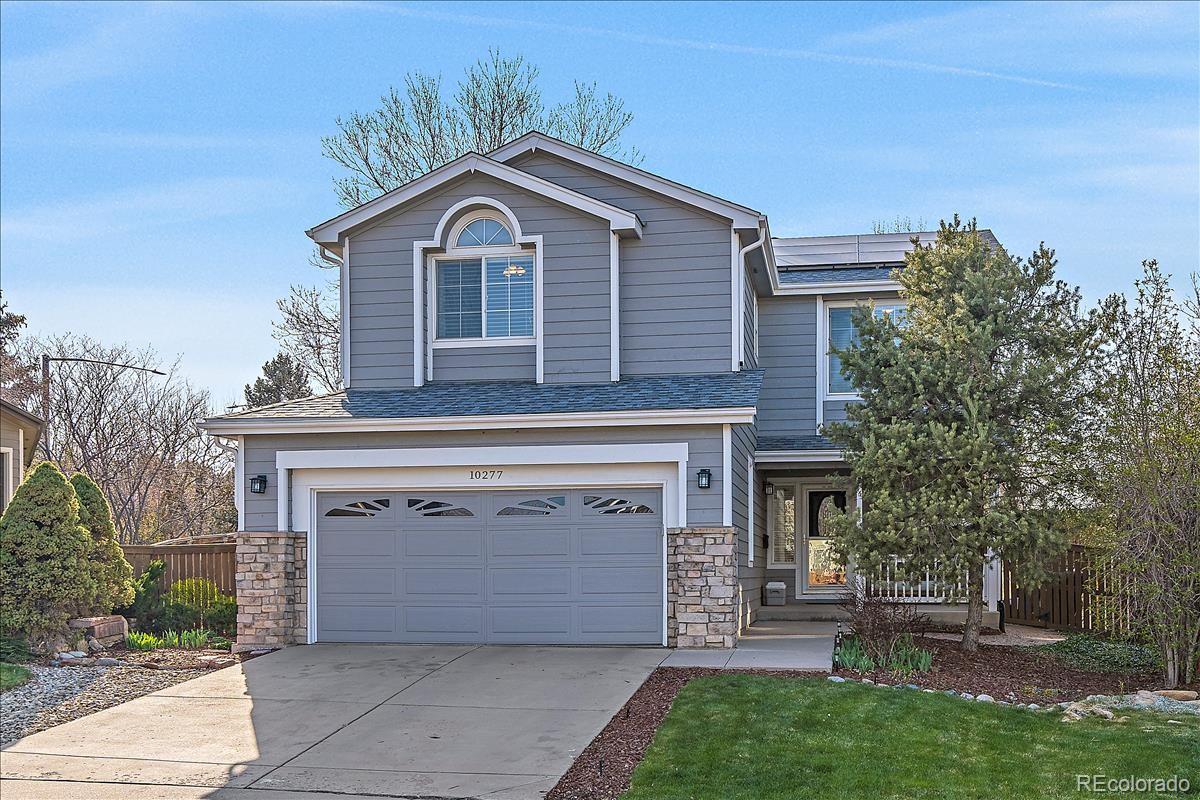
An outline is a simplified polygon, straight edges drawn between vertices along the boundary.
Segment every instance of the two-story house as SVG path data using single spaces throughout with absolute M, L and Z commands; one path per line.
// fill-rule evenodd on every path
M 467 642 L 647 644 L 728 647 L 759 614 L 765 582 L 784 581 L 793 602 L 830 600 L 845 591 L 855 576 L 833 558 L 819 526 L 821 504 L 855 504 L 826 479 L 843 468 L 840 454 L 820 433 L 822 423 L 842 417 L 854 394 L 828 349 L 853 337 L 850 309 L 870 298 L 878 313 L 892 313 L 901 303 L 890 269 L 902 265 L 912 234 L 773 239 L 764 214 L 534 132 L 487 155 L 469 154 L 307 231 L 340 270 L 344 391 L 213 418 L 204 423 L 208 432 L 237 443 L 236 495 L 239 514 L 239 643 L 246 647 L 302 642 Z M 933 602 L 944 592 L 874 576 L 886 592 Z

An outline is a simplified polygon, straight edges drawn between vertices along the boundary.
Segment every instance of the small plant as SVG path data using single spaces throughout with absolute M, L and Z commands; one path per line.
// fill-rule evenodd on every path
M 237 605 L 234 596 L 222 594 L 215 582 L 204 578 L 188 578 L 174 582 L 166 592 L 164 614 L 160 628 L 178 629 L 191 628 L 203 628 L 227 633 L 232 632 L 236 624 Z
M 919 647 L 914 643 L 911 636 L 906 636 L 897 641 L 886 662 L 886 667 L 888 671 L 902 678 L 906 678 L 914 674 L 927 672 L 931 669 L 933 656 L 930 651 Z
M 158 637 L 150 633 L 135 631 L 131 631 L 126 635 L 125 642 L 126 646 L 131 650 L 144 651 L 151 651 L 160 646 Z
M 861 672 L 873 672 L 876 667 L 875 661 L 869 657 L 856 637 L 844 637 L 838 650 L 834 654 L 835 662 L 841 667 Z
M 178 636 L 179 642 L 179 646 L 185 649 L 203 649 L 207 647 L 210 639 L 210 632 L 204 629 L 193 629 L 180 632 Z
M 1061 641 L 1040 647 L 1041 651 L 1049 654 L 1057 661 L 1067 666 L 1086 671 L 1134 673 L 1159 671 L 1162 666 L 1160 655 L 1154 649 L 1135 642 L 1101 638 L 1090 634 L 1074 634 Z
M 233 641 L 229 638 L 218 634 L 214 634 L 209 638 L 208 645 L 211 649 L 228 650 L 232 648 Z
M 858 597 L 851 595 L 842 602 L 841 606 L 849 615 L 849 629 L 864 651 L 876 664 L 885 665 L 899 644 L 906 639 L 910 642 L 924 636 L 929 626 L 928 618 L 918 613 L 911 603 L 904 603 L 869 595 Z

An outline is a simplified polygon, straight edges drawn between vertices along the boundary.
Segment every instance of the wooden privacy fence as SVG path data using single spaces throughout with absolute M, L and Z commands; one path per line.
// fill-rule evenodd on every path
M 150 562 L 161 559 L 166 563 L 162 586 L 167 589 L 173 582 L 187 578 L 206 578 L 214 582 L 222 593 L 235 594 L 236 545 L 232 543 L 212 544 L 146 545 L 123 545 L 122 549 L 136 576 L 142 573 Z
M 1018 581 L 1010 563 L 1004 561 L 1001 572 L 1001 599 L 1005 605 L 1005 618 L 1008 622 L 1073 631 L 1117 631 L 1126 628 L 1124 617 L 1120 610 L 1114 577 L 1108 566 L 1092 549 L 1073 544 L 1064 554 L 1047 564 L 1048 580 L 1039 586 L 1025 586 Z

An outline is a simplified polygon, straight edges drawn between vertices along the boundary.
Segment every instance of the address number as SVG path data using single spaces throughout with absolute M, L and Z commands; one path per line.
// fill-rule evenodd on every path
M 478 469 L 469 471 L 469 479 L 474 480 L 499 480 L 503 474 L 503 470 L 495 469 Z

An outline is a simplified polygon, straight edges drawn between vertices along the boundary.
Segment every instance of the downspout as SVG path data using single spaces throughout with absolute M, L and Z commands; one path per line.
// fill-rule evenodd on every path
M 741 273 L 737 300 L 742 305 L 742 312 L 744 315 L 745 299 L 743 294 L 745 282 L 745 259 L 749 252 L 764 245 L 767 237 L 767 230 L 764 224 L 764 218 L 760 217 L 758 225 L 759 236 L 757 240 L 739 250 L 738 257 L 738 263 Z M 739 359 L 739 366 L 744 366 L 745 361 L 744 320 L 738 335 L 738 340 L 741 346 L 741 351 Z M 737 318 L 743 319 L 740 313 Z

